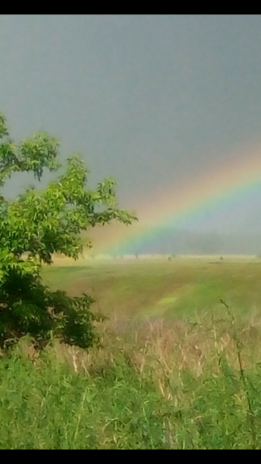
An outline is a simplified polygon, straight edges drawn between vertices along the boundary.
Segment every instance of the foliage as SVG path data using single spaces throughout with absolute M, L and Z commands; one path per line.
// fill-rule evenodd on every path
M 90 306 L 93 300 L 86 295 L 79 298 L 72 298 L 61 292 L 52 292 L 41 283 L 40 271 L 42 263 L 51 264 L 53 254 L 57 252 L 76 259 L 83 250 L 80 233 L 97 224 L 104 224 L 116 220 L 128 225 L 137 219 L 134 215 L 117 207 L 115 191 L 115 180 L 108 178 L 98 184 L 96 190 L 91 190 L 85 187 L 90 173 L 78 153 L 68 158 L 65 171 L 54 181 L 50 182 L 45 189 L 28 188 L 13 201 L 1 195 L 0 199 L 0 341 L 3 345 L 7 340 L 19 338 L 27 333 L 41 340 L 46 340 L 53 334 L 60 336 L 67 342 L 86 347 L 91 346 L 95 339 L 93 321 L 98 318 L 90 312 Z M 33 173 L 35 178 L 41 181 L 44 170 L 56 171 L 62 166 L 58 161 L 59 141 L 46 133 L 39 133 L 16 144 L 10 139 L 4 116 L 0 112 L 0 187 L 4 186 L 7 179 L 17 172 L 26 172 Z M 91 247 L 90 241 L 87 246 Z

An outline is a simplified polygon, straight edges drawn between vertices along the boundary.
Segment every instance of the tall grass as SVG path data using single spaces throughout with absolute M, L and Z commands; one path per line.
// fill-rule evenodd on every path
M 3 356 L 0 361 L 0 448 L 59 449 L 223 449 L 261 448 L 261 393 L 261 339 L 260 320 L 254 315 L 246 325 L 244 320 L 237 321 L 228 307 L 218 313 L 196 317 L 192 320 L 168 321 L 152 319 L 137 322 L 114 320 L 99 326 L 102 333 L 102 348 L 96 348 L 88 352 L 54 342 L 42 354 L 35 352 L 30 341 L 25 339 L 7 356 Z

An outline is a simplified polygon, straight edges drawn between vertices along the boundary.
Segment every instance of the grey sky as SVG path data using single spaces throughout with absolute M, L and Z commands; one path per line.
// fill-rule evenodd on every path
M 63 157 L 74 151 L 81 152 L 92 172 L 92 183 L 106 176 L 112 176 L 119 182 L 118 195 L 122 206 L 136 209 L 139 215 L 139 198 L 151 198 L 172 184 L 174 189 L 216 166 L 224 165 L 229 157 L 236 157 L 237 148 L 244 144 L 261 141 L 261 16 L 41 16 L 0 16 L 0 109 L 7 116 L 12 135 L 19 140 L 40 129 L 50 132 L 61 139 Z M 219 224 L 226 229 L 226 220 L 230 217 L 229 228 L 247 227 L 261 227 L 261 190 L 260 199 L 256 197 L 245 200 L 231 221 L 231 211 L 220 211 L 215 220 L 215 212 L 209 212 L 202 224 L 211 229 Z M 25 183 L 25 178 L 16 179 L 8 187 L 9 193 Z

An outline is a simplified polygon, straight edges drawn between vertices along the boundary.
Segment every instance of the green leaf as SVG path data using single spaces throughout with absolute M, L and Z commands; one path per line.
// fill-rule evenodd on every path
M 75 344 L 85 348 L 91 346 L 97 338 L 93 323 L 98 318 L 89 310 L 93 300 L 86 295 L 76 298 L 71 298 L 62 292 L 52 292 L 41 284 L 40 269 L 42 263 L 52 264 L 53 253 L 61 253 L 76 260 L 82 252 L 81 232 L 100 223 L 104 225 L 115 219 L 127 225 L 137 219 L 135 214 L 116 208 L 115 182 L 113 178 L 108 178 L 98 184 L 95 190 L 88 189 L 86 185 L 88 179 L 89 171 L 80 155 L 76 153 L 67 159 L 63 174 L 59 176 L 42 190 L 38 190 L 33 186 L 26 189 L 12 201 L 0 196 L 0 328 L 0 345 L 4 345 L 7 339 L 18 339 L 22 336 L 28 334 L 45 342 L 52 332 L 68 343 Z M 61 167 L 58 158 L 59 141 L 54 137 L 44 132 L 39 132 L 17 144 L 7 138 L 8 133 L 4 116 L 0 112 L 0 178 L 0 186 L 3 186 L 6 179 L 16 172 L 31 172 L 40 181 L 44 170 L 54 171 Z M 92 247 L 91 240 L 86 245 Z

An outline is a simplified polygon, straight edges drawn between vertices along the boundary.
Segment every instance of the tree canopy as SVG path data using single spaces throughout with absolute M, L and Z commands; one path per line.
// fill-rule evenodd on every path
M 41 281 L 40 267 L 42 263 L 52 264 L 52 254 L 59 253 L 77 259 L 82 251 L 81 232 L 98 224 L 104 225 L 114 220 L 130 225 L 136 218 L 135 214 L 118 208 L 115 191 L 116 181 L 108 177 L 98 184 L 95 190 L 88 189 L 86 184 L 90 173 L 80 155 L 77 153 L 68 158 L 62 174 L 58 175 L 55 181 L 51 181 L 45 189 L 27 188 L 13 200 L 5 198 L 3 194 L 0 198 L 0 344 L 6 343 L 9 339 L 16 340 L 27 333 L 39 339 L 47 339 L 54 333 L 68 343 L 74 343 L 84 347 L 91 346 L 95 338 L 92 320 L 96 319 L 89 309 L 93 299 L 85 295 L 72 299 L 63 292 L 51 292 Z M 60 143 L 56 138 L 44 132 L 37 133 L 17 144 L 10 138 L 4 115 L 0 112 L 0 190 L 5 184 L 6 180 L 16 172 L 30 172 L 41 182 L 44 170 L 56 171 L 63 166 L 58 160 Z M 86 245 L 92 247 L 90 240 Z

